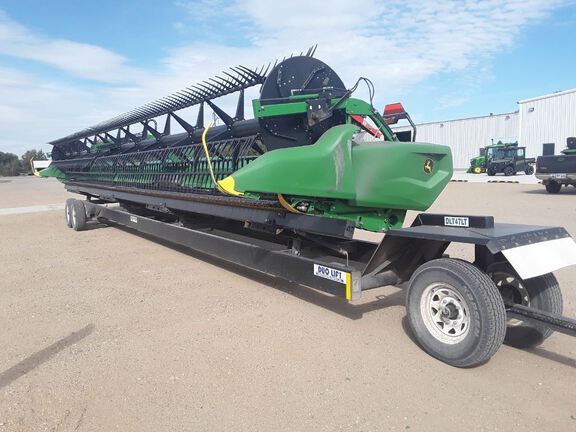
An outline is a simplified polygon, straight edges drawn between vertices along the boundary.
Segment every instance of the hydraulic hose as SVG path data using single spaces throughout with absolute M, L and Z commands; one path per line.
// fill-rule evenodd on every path
M 212 163 L 209 152 L 206 140 L 206 136 L 208 131 L 212 125 L 211 121 L 208 126 L 204 130 L 202 134 L 202 142 L 210 174 L 213 183 L 217 190 L 226 195 L 237 196 L 243 194 L 239 193 L 232 193 L 223 188 L 216 179 L 215 175 L 213 171 Z
M 222 193 L 226 195 L 242 195 L 239 193 L 235 194 L 231 193 L 223 188 L 218 182 L 214 174 L 211 160 L 206 140 L 206 136 L 208 131 L 212 125 L 212 121 L 204 130 L 202 137 L 202 142 L 207 161 L 208 166 L 211 177 L 214 184 L 217 189 Z M 283 208 L 287 210 L 292 213 L 299 214 L 304 214 L 304 213 L 296 209 L 291 205 L 287 201 L 282 194 L 277 194 L 278 199 Z

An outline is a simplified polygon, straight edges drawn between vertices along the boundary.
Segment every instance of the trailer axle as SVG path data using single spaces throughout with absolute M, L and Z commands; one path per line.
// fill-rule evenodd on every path
M 518 304 L 506 304 L 507 315 L 512 318 L 516 318 L 525 321 L 529 321 L 535 324 L 543 325 L 556 331 L 562 333 L 572 336 L 576 336 L 576 320 L 555 314 L 546 312 L 528 307 Z

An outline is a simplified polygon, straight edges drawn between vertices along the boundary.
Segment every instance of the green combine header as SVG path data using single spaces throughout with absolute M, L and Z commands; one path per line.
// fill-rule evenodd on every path
M 309 55 L 290 58 L 273 67 L 270 72 L 239 67 L 225 73 L 225 78 L 216 78 L 119 117 L 50 143 L 54 146 L 52 167 L 42 175 L 57 177 L 66 184 L 98 186 L 107 190 L 134 192 L 148 196 L 170 196 L 177 199 L 217 202 L 221 204 L 257 208 L 263 205 L 300 214 L 349 220 L 357 227 L 379 232 L 402 226 L 406 210 L 425 210 L 432 204 L 452 176 L 452 161 L 450 147 L 418 143 L 404 145 L 397 140 L 384 119 L 371 104 L 352 97 L 358 83 L 349 91 L 329 66 Z M 233 117 L 220 109 L 212 100 L 236 90 L 240 94 L 236 112 Z M 244 88 L 261 83 L 260 98 L 253 101 L 254 118 L 244 119 Z M 195 125 L 190 124 L 174 111 L 193 106 L 199 106 Z M 209 106 L 223 124 L 219 126 L 204 125 L 204 105 Z M 173 120 L 186 131 L 179 134 L 170 134 Z M 161 131 L 150 118 L 164 116 L 164 126 Z M 137 125 L 142 130 L 137 134 L 133 131 Z
M 51 142 L 53 163 L 40 175 L 57 177 L 69 191 L 86 198 L 66 200 L 65 213 L 67 226 L 79 232 L 93 221 L 117 225 L 244 267 L 310 287 L 352 302 L 358 300 L 364 291 L 388 285 L 407 288 L 406 305 L 409 325 L 418 343 L 428 354 L 457 367 L 471 367 L 487 361 L 504 341 L 534 347 L 556 331 L 576 335 L 576 321 L 562 316 L 561 292 L 551 271 L 576 263 L 576 245 L 564 228 L 498 224 L 489 216 L 417 214 L 411 226 L 403 226 L 408 210 L 420 212 L 429 208 L 449 182 L 453 173 L 451 149 L 443 145 L 399 141 L 388 126 L 403 118 L 414 125 L 400 103 L 389 105 L 381 115 L 373 105 L 374 87 L 365 77 L 348 88 L 328 65 L 313 57 L 313 48 L 306 53 L 255 70 L 240 65 L 209 80 L 83 130 Z M 451 242 L 474 244 L 474 263 L 447 257 L 446 252 Z M 253 116 L 244 116 L 244 90 L 260 85 L 259 97 L 252 101 Z M 234 93 L 238 95 L 235 114 L 224 112 L 219 98 Z M 369 102 L 353 97 L 361 83 L 368 86 Z M 218 121 L 216 126 L 204 120 L 207 108 Z M 189 108 L 195 109 L 195 122 L 190 120 Z

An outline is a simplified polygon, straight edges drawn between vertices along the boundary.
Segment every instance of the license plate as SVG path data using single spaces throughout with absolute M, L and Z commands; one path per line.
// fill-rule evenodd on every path
M 444 219 L 444 226 L 461 227 L 469 227 L 469 218 L 467 217 L 457 217 L 445 216 Z
M 550 178 L 555 179 L 566 179 L 567 175 L 564 173 L 555 173 L 557 174 L 552 174 L 551 173 Z

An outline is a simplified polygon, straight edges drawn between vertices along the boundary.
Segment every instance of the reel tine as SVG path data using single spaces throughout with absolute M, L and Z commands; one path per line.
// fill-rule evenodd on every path
M 216 87 L 222 92 L 222 91 L 226 91 L 227 89 L 223 84 L 215 79 L 211 78 L 208 79 L 213 82 Z
M 193 86 L 201 95 L 204 100 L 208 97 L 210 93 L 203 87 L 202 88 L 201 84 L 197 84 Z
M 90 128 L 86 128 L 64 137 L 49 142 L 49 144 L 62 147 L 67 152 L 75 153 L 75 141 L 121 129 L 148 119 L 159 117 L 169 112 L 174 111 L 197 104 L 262 83 L 271 69 L 279 65 L 276 59 L 273 64 L 270 62 L 254 69 L 241 65 L 231 68 L 214 77 L 175 93 L 98 123 Z M 305 55 L 313 56 L 316 50 L 317 44 L 308 49 Z M 301 56 L 305 54 L 300 52 Z
M 242 65 L 240 65 L 237 67 L 243 70 L 253 78 L 258 78 L 258 74 L 252 70 Z
M 250 75 L 247 74 L 238 67 L 230 68 L 239 75 L 238 76 L 244 80 L 242 84 L 243 87 L 245 85 L 247 81 L 251 79 Z
M 207 90 L 208 94 L 212 95 L 214 92 L 215 89 L 216 91 L 220 90 L 208 82 L 207 81 L 203 81 L 200 85 L 204 87 Z
M 233 76 L 234 75 L 227 73 L 229 72 L 223 71 L 221 72 L 226 75 L 232 80 L 236 82 L 236 85 L 242 85 L 242 83 L 238 78 Z
M 195 90 L 191 88 L 187 88 L 181 91 L 181 92 L 187 95 L 192 98 L 192 100 L 196 101 L 200 101 L 202 98 L 202 96 Z

